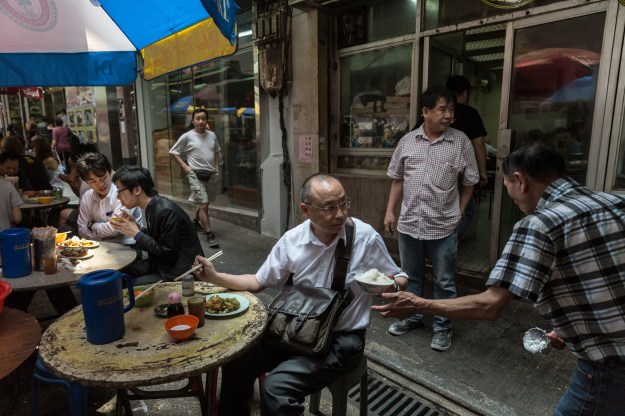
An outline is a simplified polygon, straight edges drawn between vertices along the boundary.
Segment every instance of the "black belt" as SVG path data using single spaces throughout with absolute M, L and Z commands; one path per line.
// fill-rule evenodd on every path
M 593 365 L 604 368 L 625 368 L 625 357 L 608 357 L 600 361 L 593 361 L 583 360 Z
M 608 367 L 625 367 L 625 357 L 607 357 L 602 364 Z

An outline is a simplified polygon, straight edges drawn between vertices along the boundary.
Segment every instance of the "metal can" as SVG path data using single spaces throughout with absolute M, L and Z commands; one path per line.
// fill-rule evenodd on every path
M 194 285 L 194 276 L 191 274 L 187 274 L 189 275 L 186 275 L 181 279 L 182 283 L 181 282 L 182 288 L 182 295 L 186 297 L 188 296 L 192 296 L 195 294 Z
M 204 296 L 192 296 L 188 301 L 188 308 L 189 314 L 196 316 L 199 320 L 198 327 L 202 327 L 205 322 L 205 300 Z

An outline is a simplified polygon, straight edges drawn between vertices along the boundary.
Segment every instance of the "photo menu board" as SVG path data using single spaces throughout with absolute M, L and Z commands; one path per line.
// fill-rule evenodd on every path
M 95 89 L 92 87 L 65 87 L 68 122 L 68 126 L 80 139 L 82 143 L 96 143 L 97 141 L 95 110 Z

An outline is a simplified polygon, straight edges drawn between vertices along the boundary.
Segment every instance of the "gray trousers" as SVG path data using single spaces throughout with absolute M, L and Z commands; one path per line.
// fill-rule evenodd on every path
M 219 405 L 219 416 L 242 416 L 251 415 L 250 402 L 252 398 L 255 379 L 263 373 L 267 373 L 260 387 L 260 395 L 261 413 L 266 416 L 298 416 L 304 414 L 304 401 L 307 396 L 318 391 L 337 380 L 341 375 L 357 366 L 364 352 L 365 340 L 365 329 L 355 331 L 334 333 L 329 353 L 321 357 L 309 357 L 290 354 L 260 342 L 242 356 L 222 368 L 222 381 Z

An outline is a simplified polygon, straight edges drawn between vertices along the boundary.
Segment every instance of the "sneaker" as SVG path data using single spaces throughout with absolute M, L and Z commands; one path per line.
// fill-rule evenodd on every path
M 452 329 L 444 329 L 442 330 L 438 330 L 434 332 L 431 343 L 431 348 L 440 351 L 444 351 L 448 350 L 451 346 L 452 333 Z
M 197 232 L 204 232 L 203 228 L 199 220 L 195 219 L 194 220 L 195 228 Z
M 422 326 L 422 323 L 419 321 L 414 322 L 406 319 L 404 320 L 399 320 L 395 322 L 389 326 L 388 332 L 395 336 L 399 336 L 403 335 L 407 333 L 411 330 Z
M 214 248 L 220 247 L 219 246 L 219 244 L 216 239 L 213 233 L 212 232 L 208 232 L 210 233 L 207 233 L 207 239 L 209 247 Z

